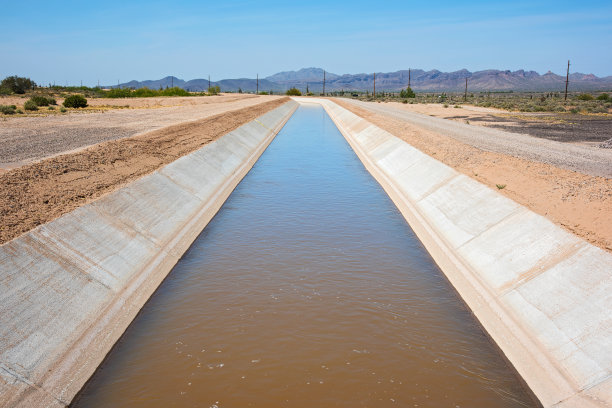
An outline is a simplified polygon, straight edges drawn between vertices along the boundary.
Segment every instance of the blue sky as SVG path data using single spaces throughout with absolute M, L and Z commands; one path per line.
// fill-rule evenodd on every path
M 12 1 L 3 3 L 0 30 L 0 77 L 17 74 L 30 77 L 40 83 L 75 84 L 111 84 L 130 80 L 157 79 L 171 74 L 183 79 L 204 78 L 210 74 L 212 79 L 265 76 L 281 71 L 316 66 L 335 73 L 388 72 L 406 68 L 437 69 L 442 71 L 496 69 L 528 69 L 543 73 L 549 70 L 562 74 L 568 59 L 572 60 L 571 72 L 592 73 L 599 76 L 612 75 L 612 1 L 463 1 L 307 1 L 238 1 L 234 2 L 178 1 L 118 1 L 90 2 L 63 0 L 59 2 L 30 0 L 25 7 L 22 2 Z

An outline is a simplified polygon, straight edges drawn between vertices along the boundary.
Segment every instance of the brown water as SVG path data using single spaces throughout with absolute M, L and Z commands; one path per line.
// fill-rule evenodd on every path
M 388 197 L 364 168 L 321 107 L 300 107 L 292 118 L 163 283 L 73 404 L 79 407 L 439 407 L 511 407 L 536 406 L 530 394 L 456 294 Z

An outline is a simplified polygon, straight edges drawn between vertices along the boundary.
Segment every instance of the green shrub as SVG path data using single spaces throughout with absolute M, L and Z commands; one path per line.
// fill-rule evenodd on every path
M 293 87 L 286 91 L 286 95 L 293 96 L 300 96 L 302 95 L 300 90 L 294 87 Z
M 103 96 L 109 98 L 119 98 L 142 97 L 149 97 L 172 96 L 190 96 L 191 94 L 187 91 L 179 87 L 168 88 L 164 89 L 155 90 L 145 87 L 134 90 L 127 88 L 114 88 L 104 93 Z
M 409 87 L 408 87 L 404 90 L 403 88 L 400 92 L 400 98 L 415 98 L 416 96 L 413 90 Z
M 14 93 L 19 94 L 24 94 L 27 90 L 31 90 L 36 86 L 35 82 L 28 78 L 15 76 L 10 76 L 3 79 L 0 83 L 0 88 L 7 89 Z
M 79 94 L 74 94 L 76 95 L 71 95 L 66 98 L 63 103 L 63 107 L 64 106 L 68 108 L 79 108 L 86 107 L 87 105 L 87 100 L 84 96 Z
M 130 97 L 132 96 L 132 92 L 130 89 L 126 88 L 113 88 L 106 92 L 104 96 L 110 98 L 125 98 Z
M 64 113 L 68 111 L 67 110 L 66 108 L 62 106 L 60 109 L 60 112 Z
M 49 105 L 48 110 L 53 111 L 51 110 L 55 110 L 55 107 L 54 106 L 50 106 Z
M 38 106 L 34 101 L 30 100 L 29 100 L 25 102 L 24 107 L 25 110 L 34 111 L 38 110 Z
M 269 93 L 265 91 L 261 91 L 260 90 L 259 95 L 269 95 Z
M 594 99 L 595 98 L 591 95 L 586 93 L 584 93 L 577 96 L 577 98 L 578 100 L 589 101 Z
M 54 98 L 50 98 L 43 96 L 39 95 L 35 95 L 30 98 L 30 100 L 34 102 L 37 106 L 41 107 L 42 106 L 56 105 L 57 103 L 55 99 Z
M 603 93 L 601 94 L 596 98 L 597 100 L 606 101 L 610 99 L 609 95 L 607 93 Z
M 15 114 L 16 112 L 16 106 L 14 105 L 0 105 L 0 113 L 2 113 L 8 115 Z
M 208 88 L 208 94 L 212 95 L 216 95 L 220 93 L 221 91 L 219 86 L 212 86 Z

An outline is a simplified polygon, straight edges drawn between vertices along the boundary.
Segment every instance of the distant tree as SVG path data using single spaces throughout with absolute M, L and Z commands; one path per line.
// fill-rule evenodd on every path
M 400 98 L 415 98 L 416 96 L 413 90 L 409 87 L 408 87 L 404 90 L 403 88 L 400 92 Z
M 243 93 L 242 89 L 239 87 L 238 89 L 238 93 Z
M 302 95 L 300 90 L 294 87 L 293 87 L 288 90 L 287 89 L 286 95 L 293 96 L 300 96 Z
M 599 100 L 606 101 L 610 99 L 610 98 L 609 94 L 605 93 L 602 93 L 595 99 Z
M 36 87 L 36 83 L 29 78 L 14 76 L 9 76 L 2 80 L 0 84 L 0 88 L 8 89 L 14 93 L 19 94 L 24 94 L 28 90 L 30 90 Z

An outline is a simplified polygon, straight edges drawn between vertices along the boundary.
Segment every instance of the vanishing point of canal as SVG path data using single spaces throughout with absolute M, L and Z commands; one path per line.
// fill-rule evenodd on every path
M 453 289 L 381 187 L 371 177 L 321 106 L 301 106 L 155 293 L 75 401 L 77 407 L 387 407 L 513 407 L 538 406 L 533 397 Z

